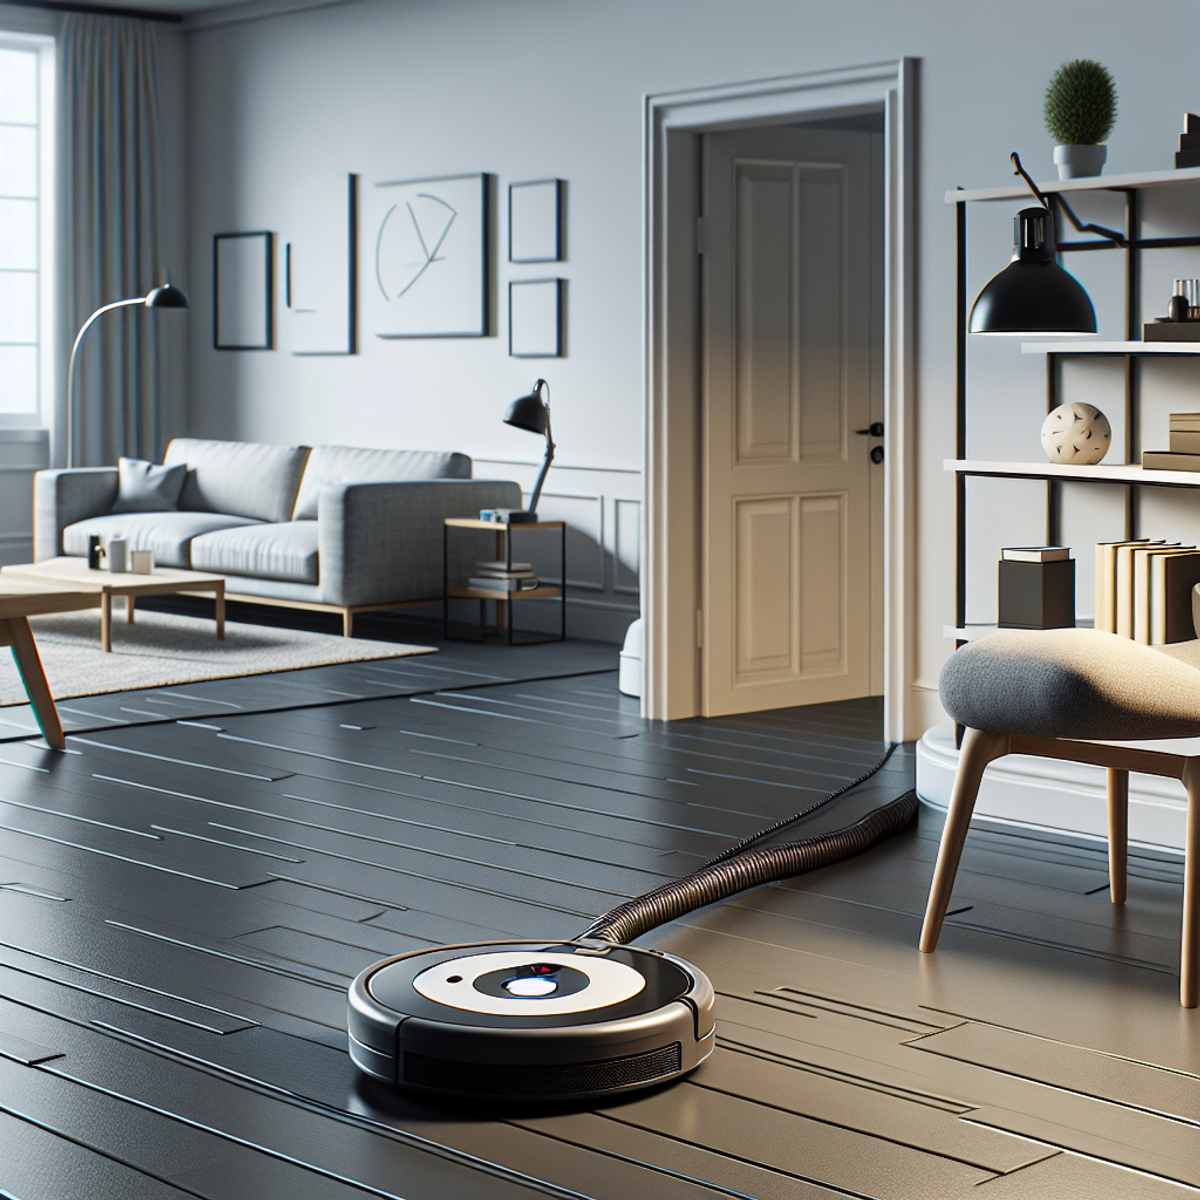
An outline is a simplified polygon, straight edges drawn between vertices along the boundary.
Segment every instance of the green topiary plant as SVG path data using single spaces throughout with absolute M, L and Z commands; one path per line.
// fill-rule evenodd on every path
M 1117 111 L 1117 96 L 1112 76 L 1104 66 L 1094 60 L 1078 59 L 1066 63 L 1058 69 L 1051 79 L 1045 95 L 1045 123 L 1050 135 L 1061 145 L 1084 144 L 1098 144 L 1107 137 L 1115 122 Z

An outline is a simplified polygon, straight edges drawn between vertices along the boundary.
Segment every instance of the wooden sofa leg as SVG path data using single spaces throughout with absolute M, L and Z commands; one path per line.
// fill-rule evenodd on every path
M 347 638 L 352 637 L 354 614 L 352 609 L 348 608 L 342 609 L 343 621 L 343 636 Z
M 968 728 L 964 735 L 959 762 L 934 872 L 920 939 L 920 951 L 931 954 L 936 948 L 945 914 L 947 910 L 959 862 L 984 769 L 990 762 L 1009 753 L 1010 740 L 1008 735 Z
M 1127 894 L 1128 801 L 1129 776 L 1127 769 L 1107 768 L 1108 825 L 1108 847 L 1111 903 L 1120 905 L 1125 903 Z
M 1185 841 L 1185 865 L 1182 928 L 1180 995 L 1181 1005 L 1186 1008 L 1196 1008 L 1200 999 L 1200 874 L 1200 760 L 1192 759 L 1185 766 L 1183 777 L 1188 796 L 1188 806 Z

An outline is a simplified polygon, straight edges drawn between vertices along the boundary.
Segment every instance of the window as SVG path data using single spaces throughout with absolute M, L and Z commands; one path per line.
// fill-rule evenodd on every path
M 45 37 L 0 33 L 0 426 L 39 425 L 53 412 L 54 365 L 53 360 L 53 41 Z

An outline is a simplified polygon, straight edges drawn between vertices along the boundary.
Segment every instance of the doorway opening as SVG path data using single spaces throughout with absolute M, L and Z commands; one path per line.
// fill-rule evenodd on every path
M 645 715 L 665 719 L 810 702 L 770 687 L 789 673 L 811 683 L 834 662 L 850 660 L 856 640 L 875 647 L 859 655 L 859 680 L 847 694 L 883 694 L 887 737 L 904 738 L 912 683 L 911 426 L 913 334 L 913 121 L 916 63 L 907 59 L 864 68 L 647 98 L 647 297 L 646 512 L 643 613 L 646 623 Z M 721 417 L 727 444 L 715 453 L 738 468 L 755 458 L 815 468 L 820 458 L 856 461 L 866 497 L 854 500 L 840 482 L 826 478 L 788 492 L 775 478 L 746 503 L 731 492 L 705 509 L 714 429 L 706 426 L 714 365 L 712 315 L 702 302 L 713 230 L 704 207 L 706 143 L 799 135 L 830 145 L 877 138 L 877 207 L 883 235 L 875 257 L 874 314 L 869 247 L 866 260 L 866 339 L 859 351 L 837 350 L 847 361 L 870 364 L 873 327 L 880 366 L 865 425 L 854 424 L 843 402 L 812 415 L 805 435 L 791 374 L 778 363 L 798 350 L 772 347 L 770 288 L 804 303 L 803 288 L 762 271 L 760 294 L 732 292 L 733 305 L 759 306 L 763 350 L 761 377 L 776 384 L 766 404 L 734 404 L 731 421 Z M 797 187 L 829 203 L 839 187 L 836 168 L 824 153 L 798 152 L 787 169 L 776 150 L 751 147 L 738 187 L 761 200 L 759 216 L 794 201 Z M 810 585 L 807 601 L 798 580 L 805 553 L 812 564 L 822 545 L 841 556 L 838 615 Z M 876 582 L 864 588 L 847 574 L 853 550 L 842 535 L 853 525 L 871 534 L 870 494 L 875 486 Z M 711 661 L 723 653 L 725 679 L 738 662 L 767 687 L 740 686 L 734 703 L 716 700 L 705 678 Z M 726 566 L 714 565 L 713 525 L 737 521 L 745 537 L 725 540 Z M 885 459 L 873 478 L 862 464 L 883 439 L 855 433 L 882 423 L 886 432 Z M 809 631 L 825 631 L 806 643 L 797 634 L 795 605 L 809 604 Z M 712 582 L 725 571 L 725 614 L 719 613 Z M 735 213 L 731 239 L 754 257 Z M 823 320 L 817 288 L 807 295 L 812 321 Z M 755 362 L 755 355 L 727 355 L 715 372 L 730 377 L 728 359 Z M 788 556 L 770 553 L 782 535 L 790 539 Z M 810 252 L 821 250 L 820 229 L 807 233 Z M 827 433 L 837 425 L 837 454 Z M 852 255 L 854 238 L 837 243 Z

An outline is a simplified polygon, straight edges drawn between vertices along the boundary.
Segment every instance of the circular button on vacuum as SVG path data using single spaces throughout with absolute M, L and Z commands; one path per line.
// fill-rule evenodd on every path
M 512 995 L 522 997 L 540 997 L 552 994 L 558 990 L 558 981 L 553 975 L 534 975 L 532 976 L 515 976 L 504 981 L 502 987 Z

